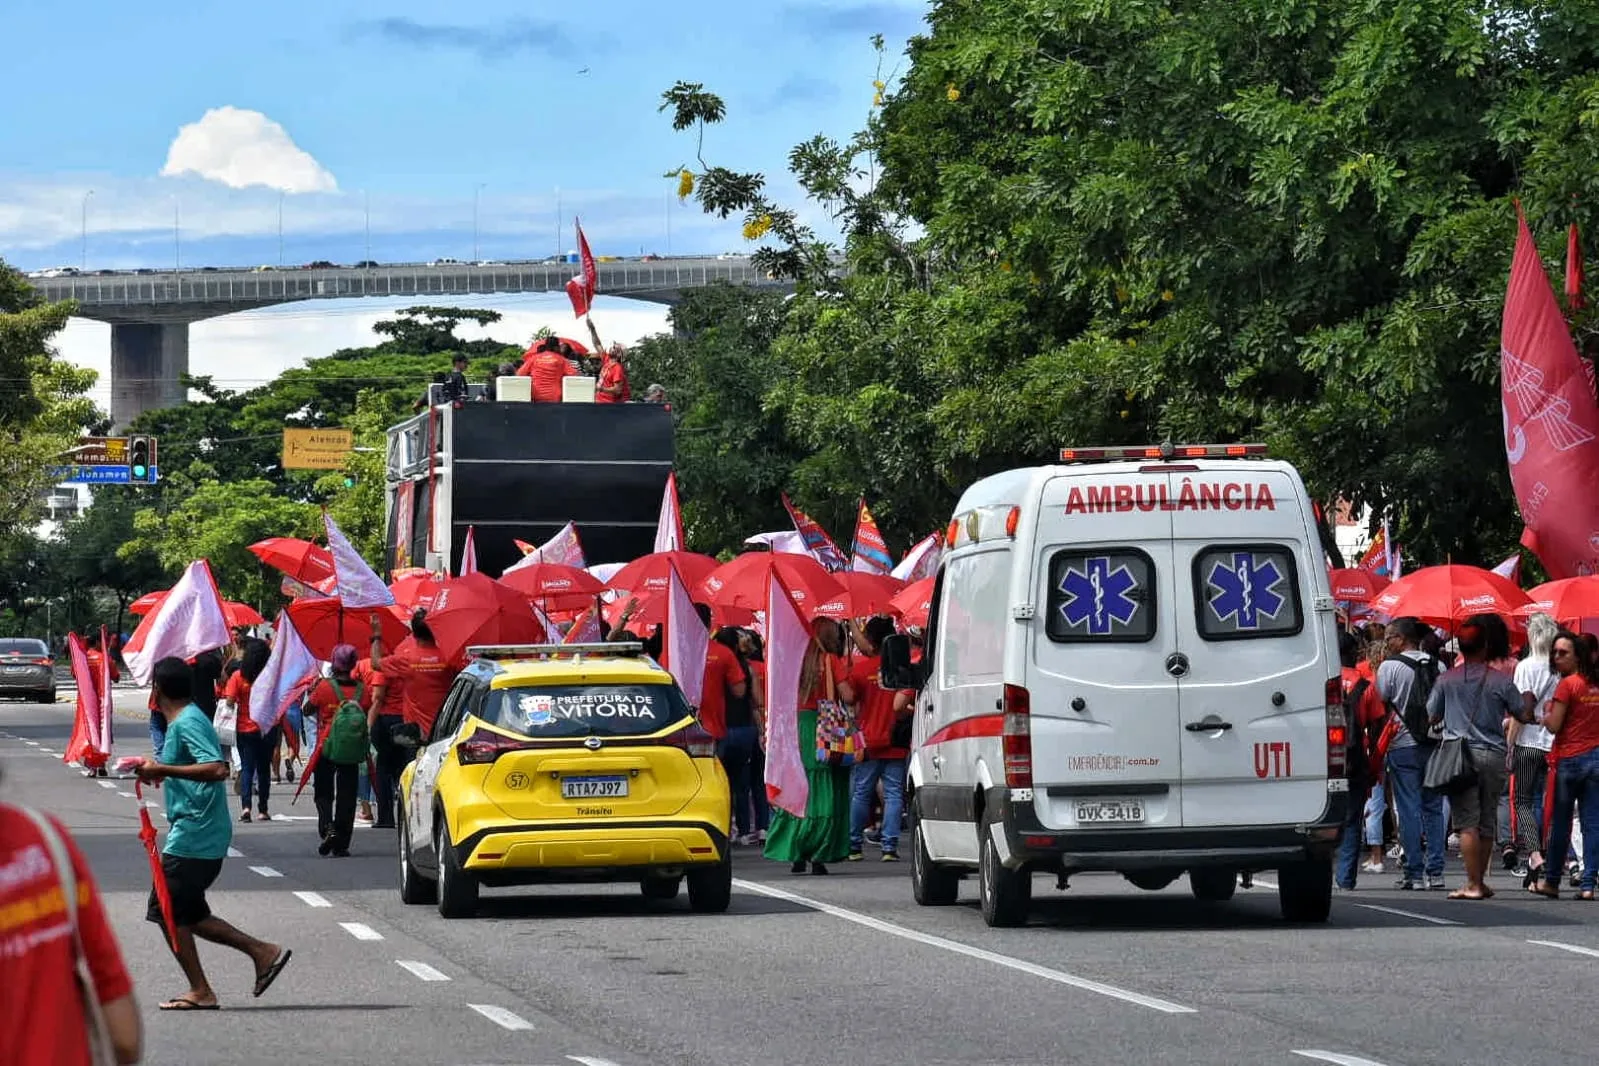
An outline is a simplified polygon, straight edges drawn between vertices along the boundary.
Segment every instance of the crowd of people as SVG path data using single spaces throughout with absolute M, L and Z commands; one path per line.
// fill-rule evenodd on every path
M 519 377 L 528 378 L 532 402 L 560 403 L 564 401 L 563 380 L 570 377 L 585 376 L 595 379 L 594 402 L 604 404 L 630 403 L 634 398 L 625 362 L 625 349 L 618 343 L 603 348 L 597 344 L 593 353 L 569 340 L 553 336 L 541 336 L 534 339 L 519 362 L 502 363 L 497 367 L 494 397 L 499 400 L 499 381 Z M 468 356 L 459 352 L 452 360 L 452 368 L 440 381 L 439 402 L 460 405 L 471 399 L 471 385 L 467 378 Z M 667 401 L 664 386 L 652 382 L 642 395 L 645 402 L 663 404 Z M 426 396 L 415 404 L 418 411 L 429 403 Z
M 1494 857 L 1532 893 L 1556 899 L 1566 878 L 1581 900 L 1594 900 L 1599 868 L 1599 639 L 1560 628 L 1550 616 L 1536 613 L 1527 622 L 1526 639 L 1513 651 L 1510 628 L 1495 614 L 1468 618 L 1451 641 L 1414 617 L 1349 629 L 1341 635 L 1345 708 L 1350 734 L 1351 811 L 1334 874 L 1339 888 L 1353 891 L 1360 873 L 1383 874 L 1386 859 L 1397 859 L 1399 890 L 1444 890 L 1452 900 L 1482 900 L 1495 895 L 1487 875 Z M 1465 869 L 1465 883 L 1451 890 L 1445 880 L 1446 850 L 1458 849 Z

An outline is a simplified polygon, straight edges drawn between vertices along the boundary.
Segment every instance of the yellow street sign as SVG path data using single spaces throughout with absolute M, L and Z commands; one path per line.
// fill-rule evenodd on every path
M 285 470 L 333 470 L 342 469 L 346 458 L 353 448 L 353 432 L 347 429 L 287 429 L 283 430 L 282 465 Z

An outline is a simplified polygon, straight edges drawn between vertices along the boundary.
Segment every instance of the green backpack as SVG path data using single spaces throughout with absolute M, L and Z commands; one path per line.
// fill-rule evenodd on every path
M 322 755 L 333 763 L 343 765 L 358 765 L 366 761 L 369 749 L 369 735 L 366 710 L 360 705 L 364 698 L 364 687 L 358 680 L 354 699 L 348 698 L 337 683 L 330 679 L 329 683 L 341 701 L 328 728 L 328 734 L 322 748 Z

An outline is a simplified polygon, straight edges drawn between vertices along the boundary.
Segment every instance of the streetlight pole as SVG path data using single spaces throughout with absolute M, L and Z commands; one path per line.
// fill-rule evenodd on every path
M 181 204 L 179 198 L 174 195 L 174 246 L 175 264 L 174 269 L 175 273 L 181 272 Z
M 480 195 L 482 190 L 486 187 L 487 183 L 480 183 L 474 188 L 473 211 L 473 248 L 472 261 L 475 265 L 479 260 L 479 241 Z
M 279 255 L 279 267 L 284 266 L 284 211 L 285 193 L 280 191 L 278 210 L 278 233 Z
M 371 251 L 370 195 L 369 191 L 363 190 L 365 221 L 365 242 L 366 252 L 365 259 L 369 264 L 372 260 Z
M 667 257 L 670 258 L 672 254 L 671 221 L 671 201 L 672 195 L 669 189 L 665 195 L 665 226 L 666 248 Z
M 94 190 L 90 189 L 83 195 L 81 207 L 81 244 L 82 242 L 80 269 L 86 270 L 87 254 L 87 209 L 89 200 L 94 194 Z

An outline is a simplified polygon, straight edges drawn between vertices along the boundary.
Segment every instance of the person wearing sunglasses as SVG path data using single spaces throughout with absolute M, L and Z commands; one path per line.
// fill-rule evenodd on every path
M 1545 877 L 1528 890 L 1548 898 L 1559 898 L 1558 880 L 1550 880 L 1550 871 L 1556 879 L 1565 864 L 1572 837 L 1573 807 L 1582 830 L 1583 867 L 1577 899 L 1590 901 L 1595 898 L 1595 879 L 1599 869 L 1599 666 L 1588 642 L 1568 631 L 1558 633 L 1551 650 L 1551 667 L 1561 677 L 1542 723 L 1555 737 L 1551 753 L 1555 791 L 1547 833 Z

